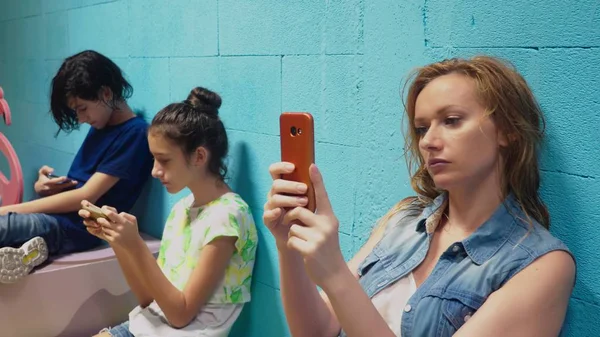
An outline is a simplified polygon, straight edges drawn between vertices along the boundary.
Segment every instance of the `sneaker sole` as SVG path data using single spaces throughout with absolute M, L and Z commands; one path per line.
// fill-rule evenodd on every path
M 48 257 L 48 252 L 46 243 L 41 237 L 37 237 L 28 241 L 19 248 L 5 247 L 0 249 L 0 283 L 13 283 L 19 281 L 30 273 L 32 269 L 45 261 Z

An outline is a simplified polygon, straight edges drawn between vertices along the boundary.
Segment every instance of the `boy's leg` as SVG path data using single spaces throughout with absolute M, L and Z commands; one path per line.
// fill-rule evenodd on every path
M 34 267 L 39 265 L 47 259 L 49 253 L 52 254 L 58 252 L 62 243 L 64 234 L 57 220 L 45 214 L 22 214 L 10 213 L 0 217 L 0 283 L 10 283 L 18 281 L 27 275 Z

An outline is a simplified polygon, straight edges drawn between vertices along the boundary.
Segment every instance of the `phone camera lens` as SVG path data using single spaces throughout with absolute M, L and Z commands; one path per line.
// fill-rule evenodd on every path
M 297 132 L 297 131 L 296 127 L 292 126 L 291 128 L 291 132 L 292 136 L 296 136 Z

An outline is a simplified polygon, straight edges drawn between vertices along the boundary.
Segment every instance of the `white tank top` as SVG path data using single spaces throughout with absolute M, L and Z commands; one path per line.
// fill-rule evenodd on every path
M 372 302 L 380 314 L 397 337 L 401 336 L 401 327 L 402 315 L 410 297 L 415 293 L 417 289 L 413 274 L 411 273 L 382 290 L 372 298 Z

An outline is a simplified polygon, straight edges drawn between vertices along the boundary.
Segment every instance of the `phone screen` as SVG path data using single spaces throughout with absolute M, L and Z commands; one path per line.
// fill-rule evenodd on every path
M 61 177 L 52 173 L 49 173 L 45 176 L 47 176 L 47 178 L 52 179 L 59 178 Z M 72 179 L 68 178 L 63 182 L 62 182 L 58 184 L 63 184 L 68 183 L 72 181 Z

